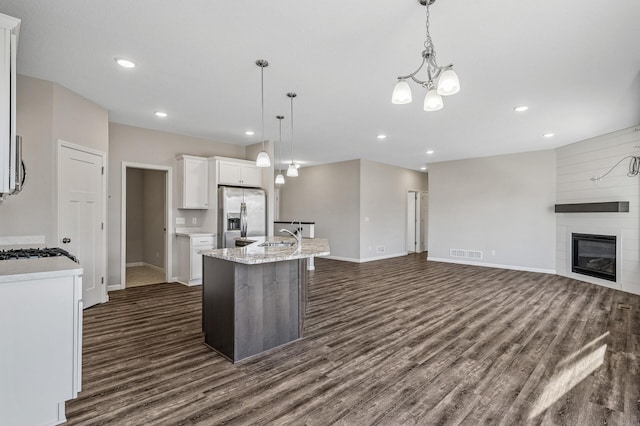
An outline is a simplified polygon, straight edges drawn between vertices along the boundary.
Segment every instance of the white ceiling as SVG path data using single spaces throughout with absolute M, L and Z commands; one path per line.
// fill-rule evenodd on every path
M 438 0 L 431 8 L 431 32 L 440 65 L 453 64 L 461 80 L 462 92 L 446 99 L 444 110 L 428 113 L 422 110 L 423 89 L 413 85 L 414 103 L 395 106 L 389 101 L 397 76 L 413 72 L 419 65 L 424 35 L 424 8 L 415 0 L 275 0 L 271 1 L 151 0 L 1 0 L 0 12 L 23 19 L 20 37 L 18 72 L 58 83 L 109 109 L 110 121 L 242 145 L 260 141 L 260 72 L 254 60 L 267 59 L 271 65 L 265 69 L 265 137 L 277 140 L 277 114 L 284 114 L 285 161 L 289 159 L 289 90 L 299 93 L 295 101 L 295 160 L 311 165 L 360 158 L 416 169 L 430 162 L 552 148 L 640 123 L 640 2 L 636 0 L 542 0 L 525 2 L 510 0 Z M 114 64 L 114 57 L 127 57 L 138 64 L 129 71 Z M 523 104 L 531 107 L 526 113 L 516 114 L 512 107 Z M 152 113 L 164 109 L 170 117 L 158 120 Z M 244 136 L 245 129 L 257 130 L 254 137 Z M 557 135 L 550 140 L 541 136 L 549 131 Z M 379 132 L 389 136 L 384 141 L 375 138 Z M 435 149 L 435 155 L 426 155 L 426 149 Z

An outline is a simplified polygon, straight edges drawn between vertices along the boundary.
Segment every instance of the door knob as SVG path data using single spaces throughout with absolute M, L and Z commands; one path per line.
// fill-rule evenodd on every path
M 71 241 L 71 239 L 67 237 L 65 237 L 64 239 L 63 237 L 62 243 L 65 244 L 70 243 Z

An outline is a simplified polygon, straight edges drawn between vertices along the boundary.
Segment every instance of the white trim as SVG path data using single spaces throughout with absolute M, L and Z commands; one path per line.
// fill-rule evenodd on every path
M 165 245 L 165 280 L 168 282 L 174 282 L 169 280 L 172 276 L 173 248 L 173 240 L 171 237 L 173 234 L 173 168 L 169 166 L 165 166 L 123 161 L 121 168 L 121 181 L 122 185 L 121 192 L 121 253 L 120 260 L 121 280 L 120 289 L 126 288 L 126 175 L 127 168 L 133 168 L 151 170 L 165 171 L 165 216 L 166 220 L 165 227 L 165 236 L 166 240 Z
M 107 286 L 107 290 L 108 292 L 112 291 L 123 290 L 124 288 L 125 287 L 121 285 L 123 284 L 115 284 L 113 285 L 109 285 Z
M 556 270 L 554 269 L 534 268 L 522 266 L 507 265 L 501 264 L 496 264 L 481 262 L 463 261 L 451 259 L 441 258 L 427 257 L 428 261 L 440 262 L 456 264 L 476 266 L 513 270 L 539 273 L 550 274 L 556 275 Z
M 364 258 L 360 259 L 336 256 L 320 256 L 323 258 L 333 260 L 343 261 L 355 263 L 365 263 L 392 258 L 405 256 L 408 255 L 408 252 L 403 252 L 401 253 L 389 254 L 387 255 L 369 258 Z
M 59 157 L 60 149 L 63 147 L 95 155 L 101 157 L 102 162 L 101 183 L 102 213 L 101 221 L 103 224 L 102 246 L 103 256 L 101 277 L 105 280 L 102 284 L 102 303 L 106 303 L 109 300 L 107 292 L 108 283 L 107 282 L 107 273 L 108 253 L 107 240 L 108 232 L 107 211 L 108 197 L 107 199 L 108 165 L 108 153 L 88 147 L 58 139 L 57 142 L 57 147 L 55 155 L 56 173 L 56 192 L 55 196 L 56 210 L 56 232 L 57 238 L 56 245 L 60 242 L 62 238 L 60 234 L 60 216 L 59 189 L 58 187 L 60 178 L 59 161 Z

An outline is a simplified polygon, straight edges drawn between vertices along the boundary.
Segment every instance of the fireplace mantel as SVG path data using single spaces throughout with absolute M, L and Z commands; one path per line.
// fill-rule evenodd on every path
M 587 203 L 565 204 L 555 204 L 555 213 L 622 213 L 629 213 L 629 201 L 615 201 L 613 202 L 601 202 Z

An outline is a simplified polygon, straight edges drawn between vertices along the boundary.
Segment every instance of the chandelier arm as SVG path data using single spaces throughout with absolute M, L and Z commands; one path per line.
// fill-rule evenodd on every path
M 424 66 L 426 62 L 426 58 L 423 58 L 422 62 L 416 71 L 405 76 L 397 76 L 398 80 L 411 78 L 413 80 L 417 83 L 421 84 L 425 83 L 424 82 L 416 78 L 415 77 L 415 76 Z

